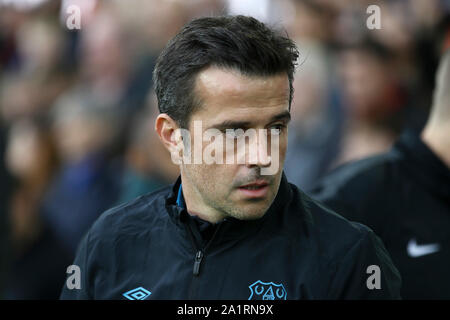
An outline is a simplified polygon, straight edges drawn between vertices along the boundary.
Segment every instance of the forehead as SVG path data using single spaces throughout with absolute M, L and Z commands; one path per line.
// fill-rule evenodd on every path
M 273 98 L 274 93 L 289 98 L 289 83 L 287 74 L 283 73 L 271 76 L 251 76 L 245 75 L 234 69 L 228 69 L 212 66 L 200 72 L 197 77 L 195 88 L 197 94 L 199 94 L 201 99 L 209 99 L 219 97 L 235 98 L 242 99 L 251 96 L 254 100 L 255 94 L 261 97 L 260 99 Z
M 244 75 L 237 70 L 218 68 L 220 67 L 209 67 L 198 74 L 195 85 L 195 95 L 201 102 L 201 108 L 193 114 L 193 118 L 207 118 L 211 119 L 224 118 L 228 118 L 231 116 L 237 116 L 241 117 L 250 116 L 254 119 L 269 117 L 281 111 L 289 109 L 289 91 L 290 93 L 289 81 L 286 73 L 282 73 L 270 76 L 250 76 Z

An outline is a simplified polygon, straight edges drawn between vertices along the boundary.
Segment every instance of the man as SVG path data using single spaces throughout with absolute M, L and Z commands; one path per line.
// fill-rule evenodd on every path
M 450 49 L 443 56 L 438 70 L 432 108 L 429 118 L 421 135 L 409 131 L 403 134 L 388 153 L 351 163 L 337 169 L 317 185 L 309 194 L 315 198 L 324 202 L 337 212 L 349 219 L 366 224 L 380 237 L 391 255 L 402 276 L 402 299 L 450 299 L 450 171 Z
M 347 221 L 313 201 L 286 180 L 282 170 L 287 142 L 287 126 L 292 95 L 293 74 L 298 53 L 292 41 L 278 34 L 253 18 L 238 16 L 234 17 L 199 18 L 189 23 L 168 44 L 158 59 L 154 74 L 160 114 L 156 119 L 155 128 L 161 140 L 176 161 L 183 159 L 179 164 L 181 175 L 173 186 L 144 196 L 103 214 L 81 242 L 75 262 L 81 269 L 81 290 L 63 288 L 61 299 L 340 299 L 399 298 L 400 278 L 380 240 L 365 226 Z M 206 132 L 215 133 L 214 157 L 223 152 L 226 163 L 195 160 L 197 150 L 204 156 L 212 145 L 204 141 Z M 258 129 L 257 135 L 249 135 L 248 143 L 237 147 L 234 140 L 247 134 L 250 129 Z M 194 161 L 189 157 L 191 148 L 194 152 Z M 268 131 L 267 140 L 260 139 Z

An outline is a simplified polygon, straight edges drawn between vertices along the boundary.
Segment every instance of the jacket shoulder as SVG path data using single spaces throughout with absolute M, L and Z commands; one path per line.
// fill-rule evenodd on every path
M 102 213 L 89 230 L 89 236 L 92 241 L 114 237 L 114 238 L 124 234 L 131 235 L 135 235 L 146 231 L 161 220 L 166 219 L 165 202 L 171 191 L 171 185 L 141 196 L 128 202 L 112 208 Z
M 314 200 L 304 193 L 299 191 L 305 209 L 307 237 L 306 243 L 308 250 L 318 255 L 323 260 L 319 266 L 322 274 L 328 274 L 330 283 L 327 292 L 327 298 L 335 299 L 388 298 L 399 298 L 399 290 L 401 283 L 401 278 L 382 241 L 371 228 L 362 223 L 350 221 L 318 201 Z M 367 276 L 367 268 L 374 265 L 379 267 L 383 274 L 382 287 L 386 289 L 375 293 L 365 287 Z
M 351 245 L 365 237 L 370 233 L 373 233 L 372 229 L 365 225 L 360 223 L 351 221 L 339 214 L 331 208 L 324 204 L 312 198 L 303 192 L 300 191 L 300 195 L 307 217 L 307 222 L 312 233 L 313 232 L 327 243 L 334 242 L 334 246 L 341 244 L 344 248 L 347 244 Z M 332 239 L 339 234 L 339 239 Z
M 370 226 L 377 232 L 383 224 L 385 218 L 383 214 L 389 211 L 387 207 L 395 202 L 393 198 L 402 186 L 403 177 L 402 168 L 403 156 L 396 150 L 394 149 L 387 153 L 352 162 L 339 167 L 333 171 L 318 183 L 315 187 L 308 191 L 308 195 L 330 207 L 336 212 L 350 220 L 354 221 L 358 221 Z
M 298 228 L 300 227 L 305 238 L 304 239 L 309 246 L 318 250 L 322 255 L 327 256 L 331 259 L 345 253 L 347 249 L 373 232 L 370 228 L 363 224 L 351 221 L 334 210 L 325 204 L 312 198 L 294 185 L 291 185 L 293 192 L 293 200 L 290 204 L 289 212 L 295 220 L 292 219 L 286 224 L 287 228 L 292 229 L 293 234 L 298 234 Z
M 308 190 L 308 194 L 318 199 L 330 197 L 336 192 L 353 186 L 356 192 L 375 187 L 380 183 L 388 179 L 392 176 L 392 172 L 396 170 L 398 165 L 402 160 L 401 156 L 395 149 L 390 152 L 347 163 L 340 166 L 329 173 L 310 190 Z

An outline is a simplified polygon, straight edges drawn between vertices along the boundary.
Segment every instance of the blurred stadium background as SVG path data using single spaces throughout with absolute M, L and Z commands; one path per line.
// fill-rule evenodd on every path
M 301 55 L 295 81 L 295 93 L 285 170 L 292 183 L 306 189 L 336 165 L 387 150 L 403 129 L 420 130 L 427 119 L 437 62 L 444 46 L 450 44 L 449 21 L 450 1 L 437 0 L 181 0 L 0 0 L 0 299 L 57 299 L 65 280 L 67 266 L 71 264 L 79 240 L 100 213 L 111 207 L 175 181 L 179 172 L 153 131 L 153 120 L 158 112 L 152 87 L 152 72 L 158 53 L 183 24 L 195 17 L 228 14 L 250 15 L 286 31 L 297 42 Z M 381 30 L 369 30 L 366 25 L 367 6 L 377 4 L 381 10 Z M 66 21 L 71 17 L 67 10 L 72 4 L 80 8 L 80 29 L 68 29 Z

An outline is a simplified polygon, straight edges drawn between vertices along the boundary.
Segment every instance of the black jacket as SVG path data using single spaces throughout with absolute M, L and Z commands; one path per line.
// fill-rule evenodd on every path
M 405 132 L 389 152 L 342 166 L 329 175 L 308 193 L 314 198 L 325 203 L 334 210 L 348 219 L 360 222 L 370 227 L 381 238 L 402 276 L 402 299 L 450 299 L 450 170 L 421 140 L 418 135 L 412 132 Z
M 209 240 L 203 241 L 208 232 L 188 214 L 186 210 L 176 204 L 177 194 L 181 181 L 180 177 L 174 186 L 143 196 L 132 202 L 105 212 L 94 224 L 81 243 L 74 264 L 81 268 L 81 289 L 69 289 L 64 285 L 61 299 L 257 299 L 384 299 L 399 298 L 400 280 L 398 272 L 392 263 L 381 242 L 370 229 L 360 224 L 351 223 L 312 200 L 287 181 L 284 173 L 278 193 L 270 208 L 261 219 L 246 221 L 229 218 L 214 227 Z M 372 265 L 380 266 L 379 281 L 381 289 L 368 289 L 367 283 L 372 274 L 366 269 Z

